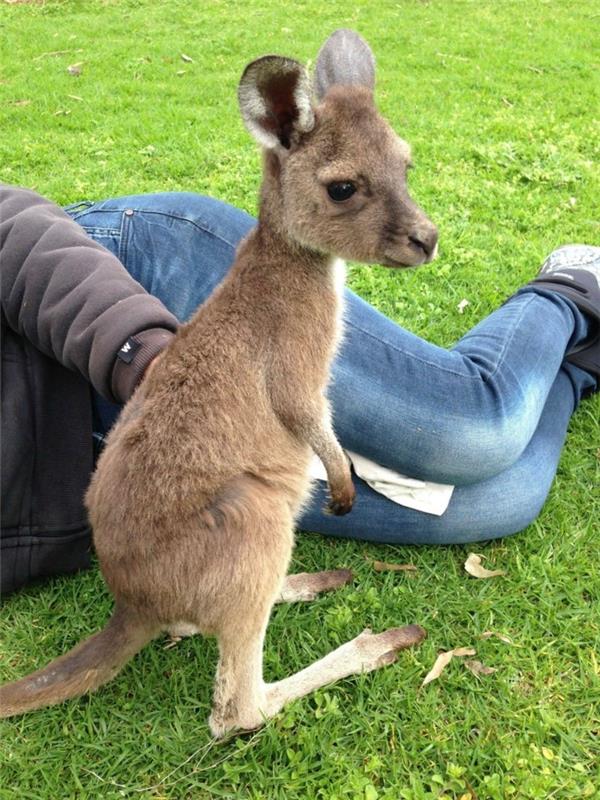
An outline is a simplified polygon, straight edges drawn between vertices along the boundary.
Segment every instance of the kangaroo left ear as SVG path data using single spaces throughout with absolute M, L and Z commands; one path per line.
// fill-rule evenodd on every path
M 242 118 L 248 130 L 260 144 L 269 149 L 283 148 L 288 149 L 299 140 L 302 134 L 312 130 L 315 123 L 311 97 L 312 88 L 309 76 L 302 64 L 294 60 L 278 56 L 270 55 L 258 59 L 247 66 L 242 76 L 238 89 L 238 97 Z

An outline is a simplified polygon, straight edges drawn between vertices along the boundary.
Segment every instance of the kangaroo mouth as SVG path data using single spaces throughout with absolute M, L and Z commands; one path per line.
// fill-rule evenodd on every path
M 407 263 L 403 261 L 396 260 L 386 256 L 386 257 L 380 260 L 381 265 L 392 268 L 411 269 L 421 265 L 425 260 L 415 262 Z
M 406 244 L 402 247 L 402 252 L 393 256 L 386 253 L 380 262 L 382 265 L 393 268 L 413 268 L 432 261 L 436 258 L 438 251 L 437 241 L 431 251 L 419 241 L 408 237 Z
M 427 254 L 421 249 L 417 252 L 413 252 L 407 248 L 407 252 L 406 256 L 402 255 L 402 258 L 393 258 L 387 254 L 382 258 L 380 263 L 386 267 L 397 268 L 414 268 L 423 264 L 428 260 Z

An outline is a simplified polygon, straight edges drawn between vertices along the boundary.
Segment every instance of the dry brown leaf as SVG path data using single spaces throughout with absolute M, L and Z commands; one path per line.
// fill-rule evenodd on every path
M 403 564 L 393 563 L 378 561 L 373 561 L 372 565 L 374 570 L 379 572 L 384 571 L 393 571 L 416 572 L 418 568 L 412 564 Z
M 439 654 L 432 668 L 423 681 L 421 685 L 423 687 L 432 681 L 440 677 L 442 672 L 452 659 L 453 655 L 453 651 L 447 651 Z
M 498 632 L 492 631 L 484 631 L 479 637 L 483 639 L 488 639 L 492 637 L 497 638 L 503 642 L 509 644 L 513 644 L 512 640 L 506 635 Z
M 468 659 L 464 661 L 464 666 L 477 676 L 482 675 L 486 676 L 495 673 L 498 669 L 486 666 L 481 662 L 477 660 L 468 660 Z
M 434 680 L 439 678 L 445 667 L 449 664 L 453 657 L 463 657 L 469 655 L 475 655 L 476 653 L 475 649 L 467 647 L 460 648 L 456 648 L 452 650 L 440 653 L 437 658 L 432 668 L 423 681 L 421 685 L 422 687 Z
M 464 565 L 465 570 L 474 577 L 482 579 L 505 575 L 507 573 L 503 570 L 488 570 L 482 566 L 481 561 L 483 556 L 474 553 L 470 553 Z

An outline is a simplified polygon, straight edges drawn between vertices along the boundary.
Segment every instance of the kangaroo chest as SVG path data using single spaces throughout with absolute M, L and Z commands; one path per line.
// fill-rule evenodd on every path
M 338 258 L 329 264 L 325 274 L 299 285 L 293 303 L 288 296 L 287 306 L 278 321 L 278 328 L 270 344 L 276 353 L 274 360 L 280 370 L 302 376 L 308 386 L 312 386 L 316 391 L 322 391 L 326 382 L 330 364 L 338 347 L 342 334 L 343 303 L 345 270 L 345 263 Z

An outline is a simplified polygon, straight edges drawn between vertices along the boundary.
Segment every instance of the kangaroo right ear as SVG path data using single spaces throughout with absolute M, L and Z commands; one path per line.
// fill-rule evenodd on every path
M 315 87 L 318 99 L 321 100 L 333 85 L 358 85 L 373 91 L 375 84 L 375 60 L 372 52 L 366 41 L 357 32 L 347 29 L 337 29 L 326 41 L 319 52 L 317 58 L 315 72 Z
M 292 59 L 271 55 L 251 62 L 244 71 L 238 89 L 238 97 L 242 118 L 247 128 L 260 144 L 270 149 L 281 147 L 288 149 L 298 140 L 301 134 L 312 130 L 315 123 L 311 97 L 312 87 L 308 74 L 302 64 Z

